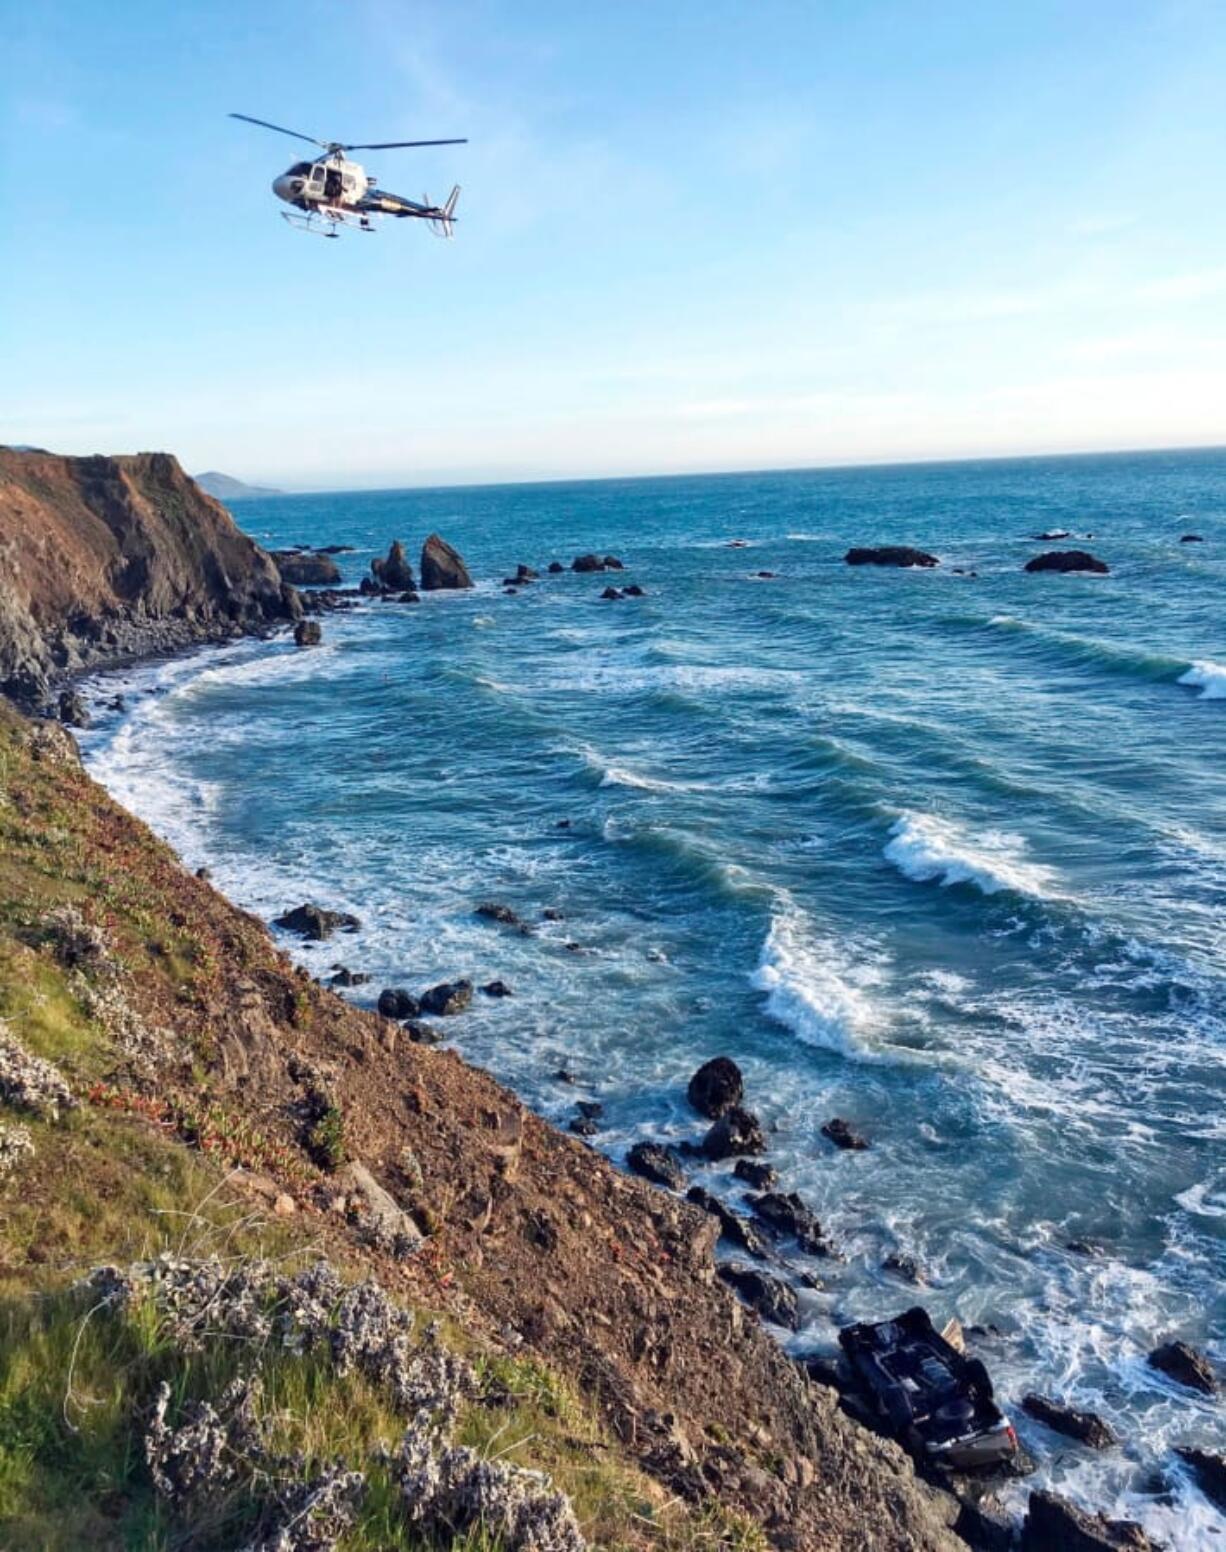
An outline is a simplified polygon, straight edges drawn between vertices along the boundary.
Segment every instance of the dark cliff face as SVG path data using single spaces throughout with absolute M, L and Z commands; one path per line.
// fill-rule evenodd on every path
M 300 613 L 296 594 L 284 585 L 273 560 L 237 528 L 227 511 L 197 486 L 171 455 L 158 453 L 75 458 L 0 448 L 0 690 L 26 703 L 39 703 L 57 677 L 118 657 L 171 650 L 194 642 L 265 630 Z

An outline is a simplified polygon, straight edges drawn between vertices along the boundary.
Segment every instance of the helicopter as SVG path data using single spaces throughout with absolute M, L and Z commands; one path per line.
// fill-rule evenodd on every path
M 271 185 L 276 196 L 295 208 L 280 213 L 294 228 L 337 239 L 341 227 L 372 233 L 375 218 L 385 216 L 426 220 L 435 236 L 449 238 L 453 235 L 456 204 L 461 190 L 457 184 L 441 207 L 424 195 L 422 204 L 378 188 L 360 164 L 347 159 L 346 153 L 358 150 L 378 150 L 468 143 L 466 139 L 454 139 L 356 144 L 325 141 L 240 113 L 230 113 L 229 117 L 285 134 L 319 147 L 324 154 L 291 165 Z

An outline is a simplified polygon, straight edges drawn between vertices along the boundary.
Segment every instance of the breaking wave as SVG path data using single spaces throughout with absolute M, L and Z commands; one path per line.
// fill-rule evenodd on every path
M 881 1020 L 868 992 L 880 979 L 880 967 L 870 962 L 850 963 L 835 942 L 816 938 L 808 929 L 801 913 L 789 902 L 772 916 L 770 927 L 750 984 L 766 994 L 765 1012 L 809 1045 L 826 1049 L 853 1060 L 868 1061 L 880 1059 L 867 1040 Z
M 992 829 L 972 835 L 954 822 L 932 814 L 905 814 L 891 826 L 891 839 L 884 848 L 884 856 L 908 878 L 918 882 L 938 882 L 944 887 L 968 883 L 988 895 L 1008 891 L 1032 898 L 1051 898 L 1055 892 L 1056 876 L 1053 869 L 1025 860 L 1025 840 L 1016 834 Z
M 1215 700 L 1226 699 L 1226 666 L 1207 660 L 1195 661 L 1178 680 L 1180 684 L 1198 688 L 1200 692 L 1200 699 Z

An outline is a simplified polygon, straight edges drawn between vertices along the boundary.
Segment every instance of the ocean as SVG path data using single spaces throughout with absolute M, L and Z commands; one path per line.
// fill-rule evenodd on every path
M 502 978 L 514 993 L 444 1022 L 451 1044 L 564 1126 L 581 1098 L 605 1105 L 595 1146 L 620 1161 L 634 1140 L 698 1138 L 684 1085 L 701 1060 L 725 1052 L 740 1064 L 783 1182 L 815 1207 L 843 1258 L 813 1264 L 826 1289 L 802 1293 L 807 1325 L 789 1346 L 831 1351 L 837 1326 L 922 1304 L 965 1323 L 1040 1471 L 1005 1494 L 1017 1506 L 1035 1480 L 1142 1524 L 1180 1551 L 1217 1544 L 1226 1526 L 1170 1453 L 1180 1442 L 1222 1447 L 1220 1408 L 1168 1382 L 1144 1361 L 1157 1342 L 1177 1334 L 1226 1361 L 1226 607 L 1226 451 L 269 498 L 235 504 L 236 520 L 265 546 L 352 544 L 339 560 L 350 585 L 399 537 L 414 556 L 431 530 L 453 542 L 479 580 L 476 590 L 325 615 L 321 648 L 251 640 L 94 679 L 95 726 L 83 738 L 90 771 L 241 904 L 268 918 L 306 899 L 357 913 L 362 931 L 290 951 L 325 978 L 338 961 L 373 978 L 347 995 L 371 1004 L 381 987 Z M 1101 1413 L 1122 1445 L 1095 1454 L 1030 1422 L 1017 1403 L 1033 1389 Z M 1058 528 L 1109 562 L 1111 575 L 1025 575 L 1039 532 Z M 849 568 L 841 558 L 851 544 L 913 543 L 942 557 L 936 570 Z M 544 575 L 545 564 L 591 550 L 624 558 L 624 575 Z M 481 901 L 505 902 L 537 929 L 523 936 L 473 915 Z M 820 1132 L 831 1116 L 847 1117 L 872 1146 L 841 1153 Z M 723 1164 L 693 1175 L 738 1206 L 742 1188 Z M 498 581 L 524 561 L 542 578 L 508 597 Z M 890 1254 L 915 1258 L 924 1287 L 882 1269 Z M 645 597 L 601 602 L 605 584 L 633 581 Z

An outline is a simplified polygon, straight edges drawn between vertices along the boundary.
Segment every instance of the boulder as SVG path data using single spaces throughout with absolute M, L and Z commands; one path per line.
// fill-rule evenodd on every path
M 687 1097 L 691 1105 L 701 1114 L 713 1120 L 717 1119 L 734 1106 L 740 1104 L 744 1096 L 743 1076 L 737 1064 L 727 1056 L 717 1056 L 704 1064 L 692 1075 L 687 1088 Z
M 722 1237 L 757 1259 L 765 1259 L 768 1255 L 768 1249 L 761 1235 L 749 1220 L 731 1210 L 717 1197 L 700 1185 L 692 1185 L 686 1194 L 686 1199 L 718 1219 Z
M 605 564 L 601 557 L 594 554 L 586 554 L 576 557 L 572 562 L 571 570 L 578 573 L 598 572 L 605 570 Z
M 1226 1454 L 1185 1446 L 1176 1448 L 1175 1453 L 1190 1469 L 1202 1492 L 1222 1510 L 1226 1513 Z
M 520 583 L 536 581 L 539 577 L 539 572 L 523 563 L 518 563 L 516 570 L 516 580 Z
M 1052 572 L 1064 573 L 1075 572 L 1087 572 L 1106 575 L 1110 570 L 1107 564 L 1088 552 L 1080 550 L 1049 551 L 1033 557 L 1025 564 L 1024 569 L 1027 573 Z
M 1117 1441 L 1114 1432 L 1104 1420 L 1094 1413 L 1077 1409 L 1055 1400 L 1035 1393 L 1028 1393 L 1021 1402 L 1024 1411 L 1052 1430 L 1096 1449 L 1103 1449 L 1113 1446 Z
M 322 627 L 317 620 L 302 619 L 295 625 L 293 637 L 296 647 L 303 648 L 321 645 L 322 639 Z
M 849 550 L 844 557 L 846 563 L 855 566 L 868 565 L 900 567 L 904 568 L 919 567 L 931 568 L 941 564 L 938 558 L 919 549 L 903 546 L 883 546 L 879 547 L 856 547 Z
M 57 703 L 59 720 L 67 726 L 86 729 L 90 724 L 90 718 L 83 699 L 76 689 L 66 689 L 61 692 Z
M 717 1267 L 718 1274 L 763 1320 L 797 1331 L 801 1324 L 798 1298 L 794 1289 L 780 1279 L 759 1270 L 734 1263 L 725 1263 Z
M 685 1190 L 686 1177 L 676 1150 L 668 1146 L 646 1142 L 641 1142 L 634 1145 L 627 1154 L 626 1163 L 631 1171 L 654 1183 L 676 1191 Z
M 1218 1389 L 1217 1377 L 1207 1357 L 1183 1341 L 1175 1340 L 1163 1344 L 1150 1353 L 1148 1360 L 1149 1365 L 1189 1388 L 1205 1394 L 1215 1394 Z
M 500 979 L 495 979 L 482 985 L 480 989 L 483 995 L 495 999 L 502 999 L 513 996 L 512 990 L 506 982 Z
M 596 1119 L 602 1117 L 604 1113 L 604 1107 L 603 1102 L 578 1100 L 575 1107 L 581 1116 L 587 1119 Z
M 388 988 L 382 990 L 378 996 L 377 1009 L 381 1016 L 391 1019 L 400 1020 L 416 1018 L 421 1010 L 418 999 L 404 988 Z
M 340 987 L 355 987 L 366 983 L 370 979 L 366 973 L 354 972 L 343 965 L 337 965 L 329 979 L 329 984 Z
M 609 585 L 603 591 L 600 596 L 602 600 L 616 601 L 623 598 L 622 592 L 618 589 Z
M 297 586 L 315 587 L 335 585 L 341 583 L 341 574 L 335 562 L 325 553 L 317 553 L 286 551 L 271 551 L 271 555 L 284 582 Z
M 610 555 L 603 556 L 603 564 L 606 569 L 615 570 L 625 570 L 624 563 L 617 557 Z
M 588 1138 L 598 1135 L 601 1129 L 597 1121 L 590 1117 L 580 1116 L 571 1119 L 567 1128 L 574 1134 L 583 1138 Z
M 869 1145 L 866 1139 L 854 1129 L 848 1121 L 840 1117 L 834 1117 L 820 1128 L 822 1133 L 840 1149 L 855 1151 L 866 1150 Z
M 473 983 L 465 978 L 449 983 L 441 983 L 425 991 L 418 1000 L 421 1013 L 436 1016 L 451 1016 L 463 1012 L 471 1004 L 473 993 Z
M 733 1173 L 736 1178 L 746 1183 L 756 1191 L 768 1191 L 776 1185 L 779 1178 L 778 1171 L 771 1165 L 763 1161 L 743 1157 L 737 1159 Z
M 424 542 L 421 557 L 421 585 L 424 591 L 472 589 L 473 583 L 463 560 L 456 550 L 437 534 L 431 534 Z
M 424 1237 L 416 1222 L 403 1210 L 362 1164 L 353 1162 L 342 1167 L 336 1177 L 337 1183 L 360 1202 L 362 1221 L 376 1247 L 399 1258 L 409 1255 L 420 1246 Z
M 405 1032 L 413 1043 L 428 1045 L 439 1044 L 446 1038 L 442 1032 L 432 1026 L 411 1018 L 402 1025 Z
M 812 1255 L 826 1255 L 831 1252 L 819 1220 L 797 1193 L 768 1192 L 756 1195 L 747 1195 L 746 1200 L 754 1214 L 775 1233 L 795 1237 L 801 1250 Z
M 717 1119 L 704 1138 L 700 1150 L 709 1160 L 716 1161 L 736 1156 L 760 1154 L 766 1151 L 765 1138 L 758 1118 L 738 1105 L 733 1105 Z
M 371 568 L 374 579 L 383 589 L 398 593 L 414 591 L 416 586 L 412 568 L 407 559 L 403 544 L 399 539 L 392 541 L 387 557 L 372 559 Z
M 356 932 L 360 926 L 359 918 L 348 913 L 328 910 L 308 902 L 290 910 L 275 919 L 275 925 L 314 941 L 322 941 L 330 937 L 334 931 Z
M 407 591 L 398 595 L 394 601 L 404 604 L 415 604 L 420 602 L 420 595 L 415 591 Z
M 1159 1552 L 1155 1545 L 1136 1522 L 1109 1520 L 1102 1514 L 1093 1514 L 1050 1492 L 1038 1490 L 1031 1494 L 1021 1537 L 1021 1552 L 1122 1552 Z
M 547 569 L 549 573 L 555 575 L 564 572 L 565 568 L 561 562 L 555 560 L 549 563 Z
M 887 1255 L 881 1264 L 884 1271 L 914 1285 L 923 1285 L 924 1278 L 918 1262 L 914 1257 L 904 1253 L 895 1252 Z
M 1188 533 L 1181 536 L 1180 543 L 1184 544 L 1195 543 L 1204 543 L 1203 535 Z
M 638 583 L 633 583 L 625 586 L 622 590 L 622 597 L 640 597 L 645 596 L 645 591 Z

